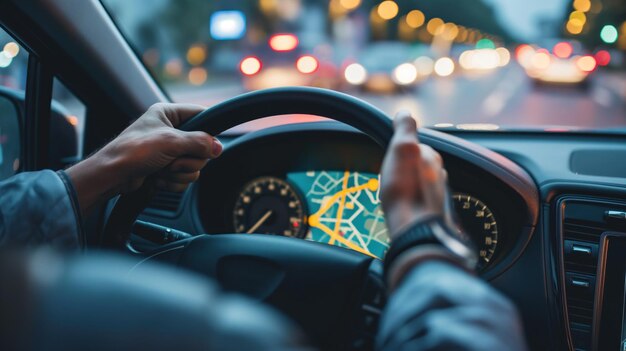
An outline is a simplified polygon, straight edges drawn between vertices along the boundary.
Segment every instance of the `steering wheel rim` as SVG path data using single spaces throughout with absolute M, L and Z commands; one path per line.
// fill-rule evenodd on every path
M 235 126 L 258 119 L 273 116 L 293 114 L 306 114 L 324 117 L 344 123 L 353 127 L 367 135 L 380 146 L 386 149 L 393 134 L 392 121 L 383 111 L 364 101 L 349 95 L 332 90 L 309 87 L 282 87 L 255 91 L 243 94 L 213 106 L 193 117 L 178 127 L 182 131 L 203 131 L 213 135 L 217 135 Z M 132 226 L 138 216 L 145 208 L 156 192 L 152 179 L 148 178 L 138 190 L 119 196 L 108 217 L 102 235 L 101 246 L 120 249 L 125 247 L 130 237 Z

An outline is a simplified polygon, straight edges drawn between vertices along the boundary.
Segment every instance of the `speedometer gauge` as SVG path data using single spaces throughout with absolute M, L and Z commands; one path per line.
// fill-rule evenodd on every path
M 244 186 L 235 204 L 233 215 L 234 228 L 237 233 L 253 233 L 270 234 L 301 238 L 306 235 L 305 207 L 300 197 L 294 188 L 284 180 L 274 177 L 261 177 L 251 181 Z
M 492 260 L 497 247 L 498 239 L 498 225 L 493 213 L 482 201 L 470 195 L 462 193 L 454 193 L 453 198 L 456 212 L 463 228 L 472 239 L 479 249 L 479 259 L 478 268 L 481 268 Z

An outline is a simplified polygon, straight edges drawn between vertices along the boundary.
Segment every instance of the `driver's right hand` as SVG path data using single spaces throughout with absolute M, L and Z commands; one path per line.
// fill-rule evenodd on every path
M 442 157 L 430 146 L 419 143 L 417 133 L 417 125 L 416 121 L 409 112 L 403 111 L 397 114 L 394 119 L 394 134 L 387 151 L 381 171 L 381 201 L 392 242 L 408 226 L 428 216 L 435 215 L 441 215 L 453 227 L 452 212 L 449 206 L 447 184 L 447 173 L 443 166 Z

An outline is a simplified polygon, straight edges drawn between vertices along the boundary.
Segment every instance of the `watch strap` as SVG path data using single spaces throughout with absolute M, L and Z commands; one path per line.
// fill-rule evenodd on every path
M 398 257 L 408 250 L 417 246 L 428 244 L 440 246 L 448 251 L 453 255 L 467 263 L 470 267 L 475 260 L 475 252 L 471 249 L 472 245 L 463 241 L 445 221 L 441 216 L 436 215 L 426 219 L 422 219 L 409 227 L 393 241 L 384 259 L 384 275 L 387 276 L 388 271 Z M 442 238 L 441 232 L 445 232 L 445 238 Z M 445 242 L 441 239 L 449 239 Z

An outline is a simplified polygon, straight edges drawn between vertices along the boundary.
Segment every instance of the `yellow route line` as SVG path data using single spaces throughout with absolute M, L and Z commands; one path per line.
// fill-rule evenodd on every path
M 321 223 L 317 223 L 316 227 L 324 232 L 332 238 L 334 237 L 336 241 L 337 241 L 343 244 L 347 247 L 351 249 L 375 258 L 378 258 L 371 253 L 365 248 L 363 248 L 353 242 L 348 240 L 341 236 L 337 235 L 329 228 Z
M 339 232 L 342 217 L 345 204 L 345 201 L 347 194 L 345 193 L 342 193 L 341 198 L 337 212 L 336 220 L 334 230 L 333 229 L 334 235 L 329 239 L 329 244 L 334 244 L 336 237 L 340 235 Z M 346 189 L 350 173 L 348 171 L 344 171 L 344 177 L 342 187 L 342 192 L 344 192 Z
M 368 183 L 357 186 L 351 187 L 336 193 L 329 199 L 325 205 L 318 210 L 315 214 L 311 215 L 312 216 L 320 216 L 327 211 L 342 194 L 348 194 L 346 193 L 356 192 L 365 189 L 369 187 L 369 183 Z
M 378 179 L 372 178 L 366 183 L 358 186 L 354 186 L 349 188 L 345 188 L 333 195 L 316 213 L 309 216 L 309 225 L 319 229 L 330 236 L 329 244 L 337 241 L 354 250 L 376 258 L 376 256 L 370 253 L 367 248 L 363 248 L 351 241 L 344 238 L 335 231 L 332 230 L 325 225 L 321 223 L 320 219 L 323 214 L 330 209 L 339 197 L 344 196 L 350 193 L 359 191 L 368 188 L 373 191 L 377 190 L 378 186 Z

